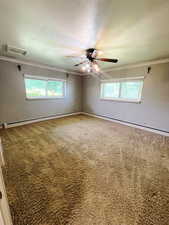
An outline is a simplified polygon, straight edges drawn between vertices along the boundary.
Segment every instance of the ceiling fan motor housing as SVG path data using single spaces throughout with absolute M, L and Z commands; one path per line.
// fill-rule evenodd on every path
M 86 57 L 92 62 L 93 62 L 97 55 L 97 50 L 94 48 L 90 48 L 86 50 Z

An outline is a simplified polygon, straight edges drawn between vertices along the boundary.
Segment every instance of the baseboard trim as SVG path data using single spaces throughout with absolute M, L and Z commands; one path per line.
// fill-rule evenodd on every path
M 82 114 L 106 120 L 117 123 L 128 126 L 144 130 L 155 133 L 165 136 L 169 137 L 169 132 L 153 128 L 144 126 L 137 124 L 132 123 L 108 117 L 95 114 L 84 112 L 73 112 L 75 113 L 61 114 L 55 115 L 53 116 L 37 118 L 34 119 L 34 118 L 28 120 L 22 121 L 16 121 L 11 123 L 7 123 L 7 128 L 10 128 L 24 125 L 39 122 L 54 119 L 65 117 Z M 2 129 L 2 126 L 0 126 L 0 129 Z
M 59 118 L 71 116 L 76 115 L 82 114 L 82 112 L 73 112 L 75 113 L 61 114 L 55 115 L 47 117 L 35 118 L 30 119 L 28 120 L 20 121 L 16 121 L 11 123 L 7 123 L 7 128 L 10 128 L 24 125 L 38 122 L 49 120 Z
M 82 114 L 98 118 L 105 120 L 106 120 L 117 123 L 128 126 L 144 130 L 158 134 L 169 137 L 169 132 L 160 130 L 158 129 L 153 128 L 144 126 L 141 125 L 128 122 L 116 119 L 113 119 L 108 117 L 95 114 L 84 112 L 80 113 Z

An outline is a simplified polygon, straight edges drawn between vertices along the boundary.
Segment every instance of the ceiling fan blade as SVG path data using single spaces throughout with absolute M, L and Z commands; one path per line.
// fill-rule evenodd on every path
M 107 62 L 117 63 L 118 61 L 118 59 L 114 59 L 104 58 L 95 58 L 95 60 L 97 60 Z
M 87 62 L 86 60 L 84 61 L 79 63 L 74 65 L 74 66 L 78 66 Z

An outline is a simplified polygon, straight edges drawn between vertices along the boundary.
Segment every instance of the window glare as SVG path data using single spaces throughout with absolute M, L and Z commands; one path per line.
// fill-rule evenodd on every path
M 29 79 L 25 79 L 26 93 L 27 97 L 45 97 L 46 93 L 46 81 L 42 80 Z
M 63 96 L 63 82 L 57 81 L 48 81 L 47 91 L 47 95 L 50 96 Z

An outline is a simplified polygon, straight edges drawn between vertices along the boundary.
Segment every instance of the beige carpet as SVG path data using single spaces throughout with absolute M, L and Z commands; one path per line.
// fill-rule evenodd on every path
M 110 122 L 82 115 L 69 117 L 9 129 L 4 131 L 0 131 L 4 145 L 5 157 L 7 164 L 4 170 L 5 179 L 12 216 L 15 225 L 169 225 L 169 138 L 151 133 Z

